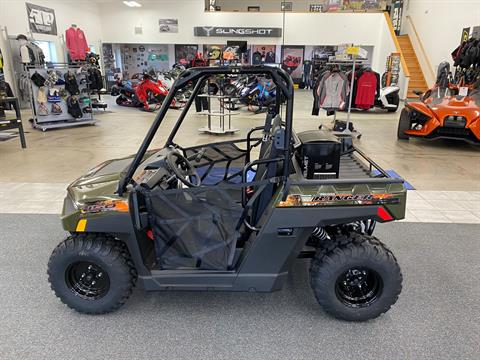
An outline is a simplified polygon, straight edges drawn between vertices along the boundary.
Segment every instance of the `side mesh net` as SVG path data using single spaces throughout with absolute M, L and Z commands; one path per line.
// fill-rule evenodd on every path
M 237 239 L 239 235 L 237 227 L 241 221 L 243 209 L 240 203 L 233 198 L 227 188 L 217 186 L 161 191 L 163 190 L 144 190 L 144 194 L 153 232 L 157 262 L 161 269 L 195 268 L 200 269 L 227 269 L 232 263 Z M 237 185 L 240 189 L 242 185 Z

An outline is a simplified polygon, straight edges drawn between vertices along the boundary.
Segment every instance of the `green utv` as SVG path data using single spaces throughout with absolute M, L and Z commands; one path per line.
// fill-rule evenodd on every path
M 146 290 L 188 290 L 270 292 L 282 289 L 295 259 L 311 257 L 310 282 L 315 298 L 327 312 L 341 320 L 362 321 L 374 318 L 387 311 L 396 301 L 402 288 L 402 275 L 395 256 L 372 234 L 377 221 L 386 222 L 404 218 L 406 198 L 403 180 L 392 178 L 376 164 L 352 145 L 350 138 L 341 138 L 316 130 L 296 134 L 292 129 L 294 88 L 290 76 L 282 69 L 262 66 L 194 68 L 185 71 L 173 85 L 136 155 L 103 163 L 69 185 L 62 216 L 63 228 L 72 234 L 54 249 L 48 265 L 48 274 L 52 289 L 62 302 L 81 313 L 100 314 L 114 311 L 127 301 L 136 283 Z M 245 139 L 220 142 L 185 148 L 175 143 L 177 133 L 195 97 L 211 77 L 234 77 L 243 74 L 270 76 L 276 86 L 276 103 L 270 106 L 264 125 L 250 130 Z M 186 87 L 193 87 L 192 94 L 180 114 L 163 148 L 159 150 L 148 149 L 177 92 Z

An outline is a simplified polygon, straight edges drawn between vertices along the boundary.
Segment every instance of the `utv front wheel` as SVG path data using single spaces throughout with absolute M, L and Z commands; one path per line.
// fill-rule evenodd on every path
M 132 292 L 136 279 L 136 272 L 126 248 L 122 243 L 102 234 L 74 234 L 58 245 L 53 252 L 48 263 L 48 277 L 52 289 L 60 300 L 71 308 L 79 312 L 89 314 L 101 314 L 114 311 L 124 304 Z
M 364 321 L 375 318 L 387 311 L 397 300 L 402 288 L 402 275 L 396 259 L 390 250 L 378 240 L 372 236 L 357 234 L 352 234 L 348 236 L 340 236 L 336 239 L 328 240 L 321 246 L 312 262 L 310 270 L 310 282 L 316 298 L 325 311 L 337 318 L 349 321 Z

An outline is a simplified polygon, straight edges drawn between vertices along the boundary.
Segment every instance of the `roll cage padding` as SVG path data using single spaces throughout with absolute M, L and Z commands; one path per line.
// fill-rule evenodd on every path
M 264 66 L 225 66 L 223 67 L 199 67 L 186 70 L 180 76 L 174 83 L 163 103 L 143 141 L 134 159 L 122 178 L 120 179 L 117 192 L 120 196 L 125 192 L 126 186 L 132 182 L 133 175 L 144 158 L 145 154 L 177 93 L 181 89 L 193 83 L 195 84 L 194 89 L 179 117 L 166 143 L 166 147 L 172 145 L 176 133 L 180 127 L 194 99 L 198 93 L 203 83 L 208 76 L 216 75 L 241 74 L 263 74 L 270 75 L 273 81 L 279 90 L 276 94 L 276 111 L 280 114 L 280 105 L 283 96 L 287 100 L 286 105 L 285 128 L 285 144 L 287 144 L 285 152 L 285 157 L 290 159 L 290 139 L 292 134 L 293 112 L 293 101 L 294 93 L 293 82 L 289 74 L 281 68 Z M 288 161 L 286 161 L 284 168 L 284 178 L 288 178 L 289 170 Z

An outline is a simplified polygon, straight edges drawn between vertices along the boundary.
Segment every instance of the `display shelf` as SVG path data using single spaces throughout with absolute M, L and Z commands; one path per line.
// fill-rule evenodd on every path
M 0 118 L 0 131 L 3 131 L 17 129 L 19 133 L 20 143 L 21 141 L 21 146 L 24 150 L 26 147 L 26 141 L 22 122 L 21 118 L 20 107 L 18 98 L 14 97 L 7 97 L 3 98 L 0 98 L 0 105 L 5 104 L 10 104 L 14 108 L 15 112 L 15 117 L 11 118 L 11 117 Z
M 197 130 L 205 133 L 216 134 L 220 134 L 218 135 L 225 134 L 232 134 L 238 131 L 239 131 L 239 129 L 233 128 L 223 128 L 219 126 L 211 126 L 210 128 L 207 126 L 204 127 Z
M 198 114 L 198 115 L 217 116 L 221 117 L 238 115 L 241 113 L 236 111 L 231 111 L 223 112 L 223 113 L 219 111 L 203 111 L 199 113 Z
M 91 103 L 82 109 L 82 118 L 74 118 L 68 111 L 67 104 L 65 100 L 58 102 L 62 111 L 58 114 L 49 113 L 46 115 L 39 115 L 38 112 L 39 105 L 38 94 L 40 88 L 31 81 L 29 81 L 31 93 L 32 124 L 33 128 L 45 131 L 50 129 L 54 129 L 84 125 L 92 125 L 97 123 L 93 115 L 92 97 L 86 72 L 79 72 L 80 69 L 86 69 L 92 66 L 87 64 L 81 65 L 74 65 L 63 63 L 53 63 L 51 68 L 32 67 L 28 67 L 28 73 L 30 78 L 34 73 L 38 73 L 46 79 L 48 78 L 48 71 L 55 71 L 60 80 L 64 79 L 65 74 L 70 71 L 75 77 L 78 85 L 79 95 L 73 95 L 69 94 L 69 96 L 76 96 L 79 102 L 83 98 L 89 98 Z M 65 84 L 58 84 L 51 86 L 60 89 L 65 89 Z M 48 92 L 49 87 L 45 86 Z M 82 81 L 84 79 L 87 81 Z
M 50 129 L 61 128 L 78 126 L 83 125 L 92 125 L 96 124 L 97 120 L 93 119 L 87 119 L 71 120 L 60 122 L 50 122 L 34 123 L 33 126 L 35 128 L 43 131 L 44 132 Z
M 240 98 L 236 96 L 220 95 L 216 95 L 200 94 L 201 95 L 197 95 L 197 97 L 209 98 L 224 99 L 238 99 Z
M 198 97 L 207 98 L 209 104 L 208 111 L 203 111 L 198 113 L 198 115 L 207 116 L 208 120 L 207 122 L 207 126 L 198 129 L 200 132 L 214 134 L 232 134 L 240 130 L 239 129 L 233 128 L 231 118 L 236 115 L 241 113 L 237 111 L 227 110 L 223 107 L 225 103 L 233 103 L 232 101 L 235 97 L 224 95 L 220 95 L 200 94 L 202 95 L 197 95 Z M 217 99 L 219 102 L 219 110 L 212 110 L 212 99 Z M 212 117 L 218 118 L 218 125 L 212 123 Z M 228 120 L 226 125 L 226 117 Z

